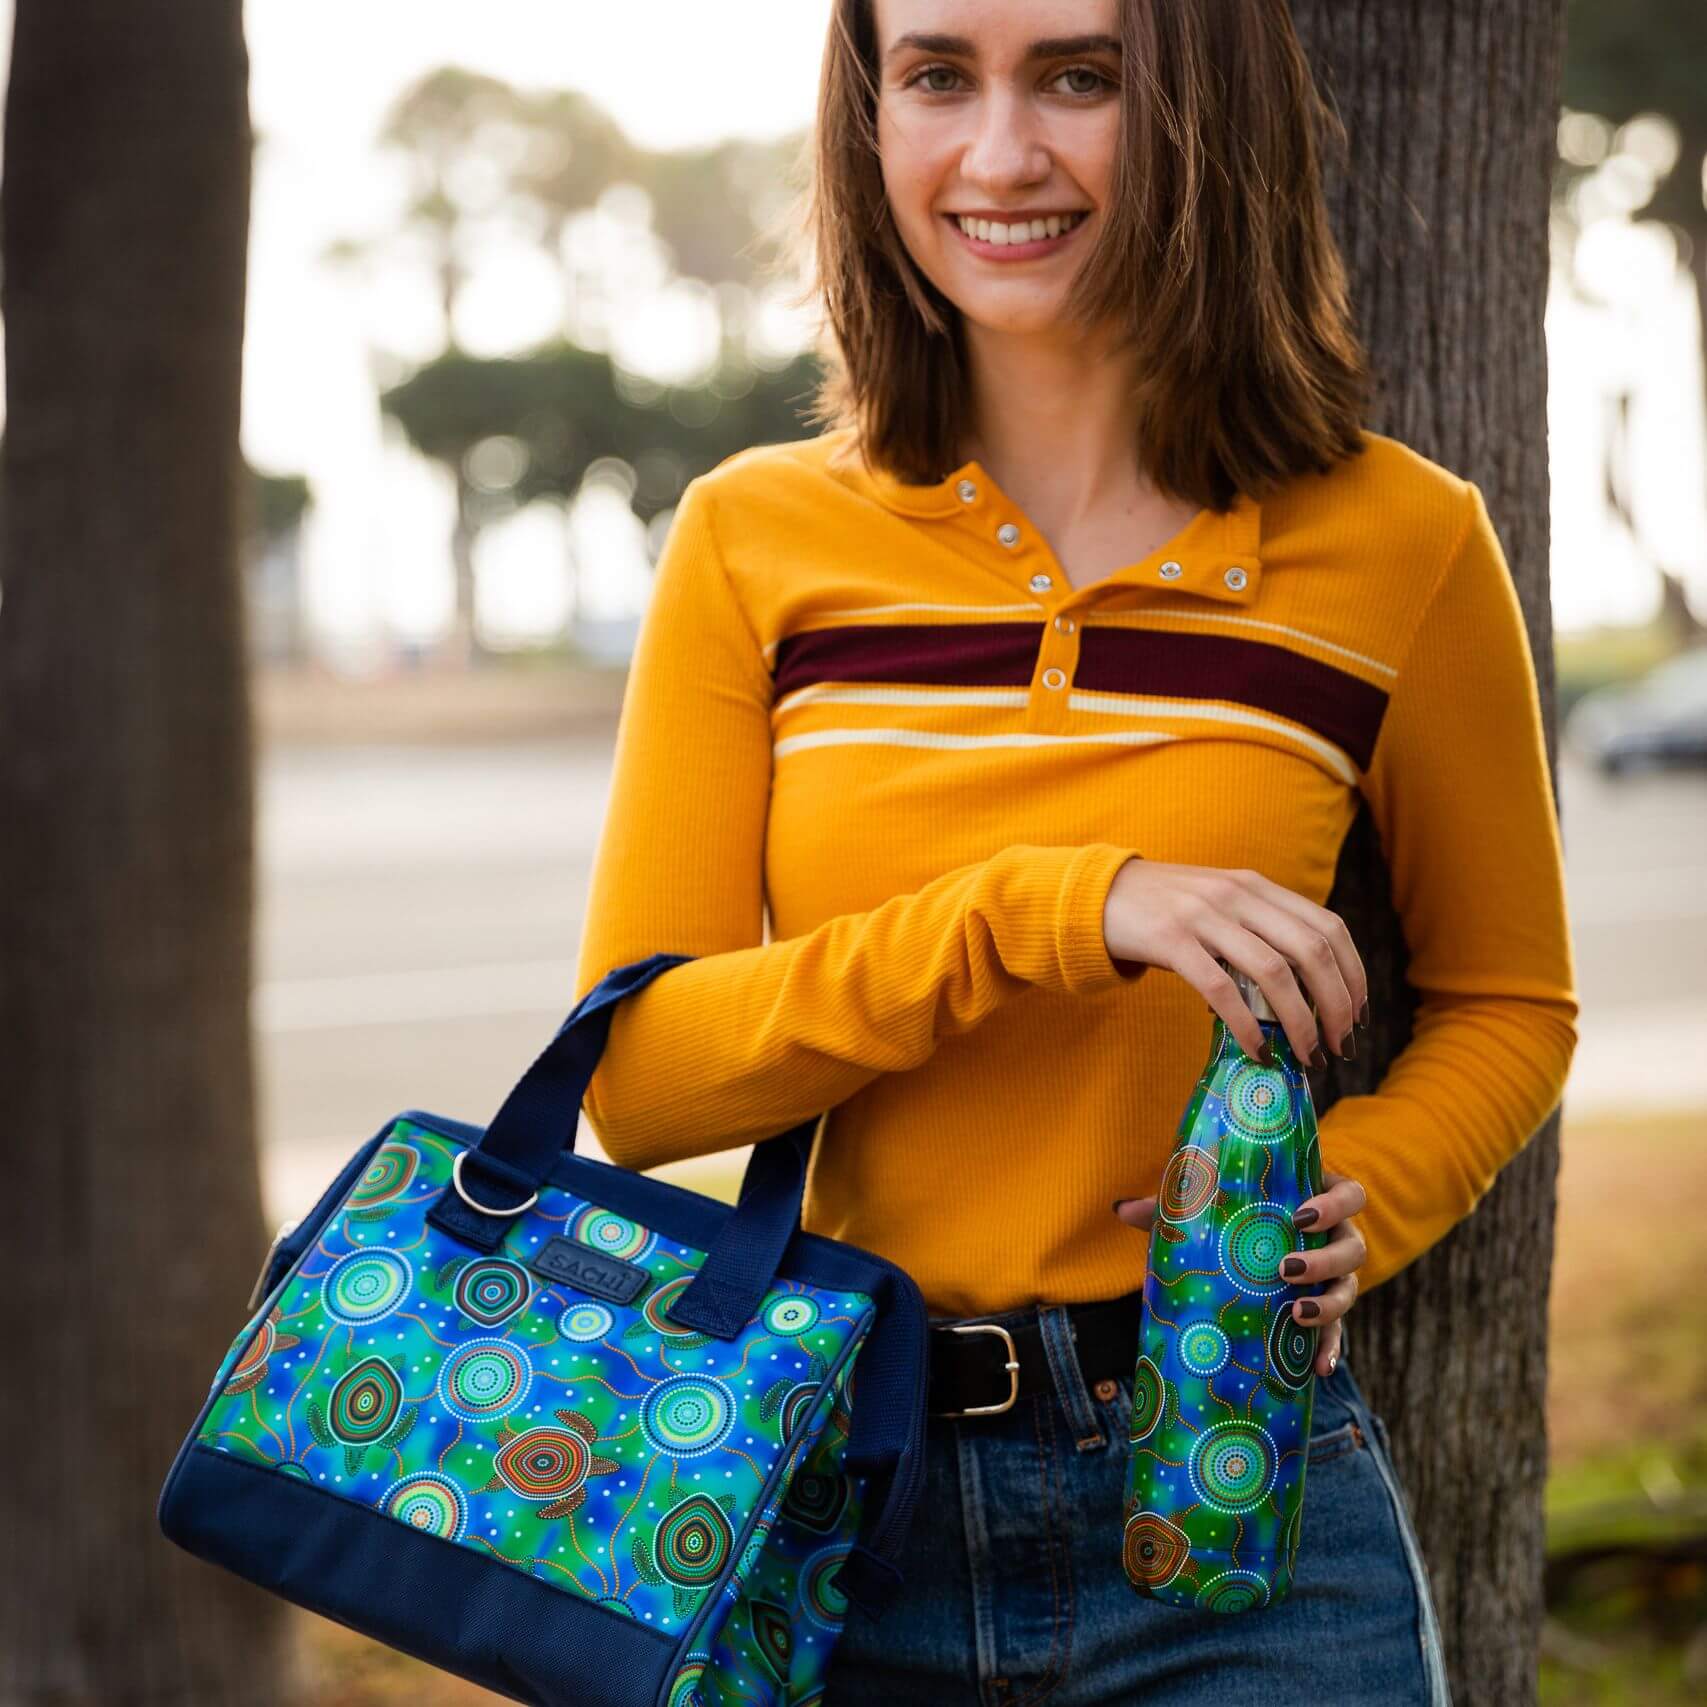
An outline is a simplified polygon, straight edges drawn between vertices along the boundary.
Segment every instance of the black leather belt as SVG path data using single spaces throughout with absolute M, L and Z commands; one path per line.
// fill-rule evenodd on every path
M 1016 1321 L 956 1320 L 930 1323 L 928 1411 L 932 1417 L 970 1417 L 1001 1414 L 1012 1409 L 1019 1399 L 1053 1391 L 1054 1382 L 1036 1308 Z M 1087 1386 L 1132 1377 L 1136 1363 L 1142 1302 L 1141 1288 L 1119 1298 L 1067 1306 L 1078 1362 Z

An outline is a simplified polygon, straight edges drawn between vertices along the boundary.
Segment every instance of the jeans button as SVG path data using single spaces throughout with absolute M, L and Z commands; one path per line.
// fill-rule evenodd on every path
M 1104 1379 L 1097 1382 L 1094 1389 L 1095 1396 L 1101 1401 L 1109 1401 L 1115 1398 L 1118 1391 L 1117 1383 L 1111 1379 Z

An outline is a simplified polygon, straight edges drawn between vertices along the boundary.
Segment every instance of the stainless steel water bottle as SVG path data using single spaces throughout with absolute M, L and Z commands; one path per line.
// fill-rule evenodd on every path
M 1317 1124 L 1306 1076 L 1259 985 L 1222 960 L 1261 1027 L 1273 1064 L 1251 1058 L 1217 1013 L 1209 1056 L 1182 1116 L 1160 1188 L 1147 1259 L 1139 1353 L 1134 1378 L 1122 1559 L 1135 1591 L 1158 1600 L 1225 1613 L 1258 1609 L 1280 1600 L 1291 1586 L 1298 1548 L 1319 1329 L 1295 1320 L 1292 1302 L 1321 1288 L 1284 1280 L 1279 1267 L 1289 1254 L 1323 1245 L 1326 1234 L 1295 1229 L 1292 1213 L 1322 1186 Z

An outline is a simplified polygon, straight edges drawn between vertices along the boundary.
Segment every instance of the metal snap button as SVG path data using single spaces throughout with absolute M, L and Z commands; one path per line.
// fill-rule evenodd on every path
M 1044 592 L 1050 590 L 1053 586 L 1052 576 L 1041 572 L 1031 576 L 1028 583 L 1030 590 L 1037 592 Z
M 1101 1401 L 1109 1401 L 1115 1398 L 1118 1391 L 1116 1382 L 1111 1379 L 1103 1379 L 1096 1383 L 1094 1389 L 1095 1396 Z
M 1244 588 L 1248 580 L 1248 574 L 1242 567 L 1234 566 L 1227 569 L 1224 576 L 1226 585 L 1235 590 Z
M 1158 572 L 1161 577 L 1167 579 L 1177 579 L 1183 572 L 1181 564 L 1173 560 L 1169 560 L 1161 565 Z
M 1045 686 L 1051 689 L 1059 689 L 1065 682 L 1064 673 L 1058 668 L 1051 667 L 1043 673 L 1042 680 Z
M 1076 629 L 1076 622 L 1071 618 L 1064 615 L 1058 615 L 1054 621 L 1055 629 L 1064 634 L 1071 634 Z
M 970 503 L 974 500 L 977 494 L 976 483 L 969 479 L 962 479 L 957 486 L 957 493 L 963 502 Z
M 1019 542 L 1020 531 L 1016 524 L 1009 522 L 1001 525 L 997 531 L 997 536 L 1001 543 L 1010 548 Z

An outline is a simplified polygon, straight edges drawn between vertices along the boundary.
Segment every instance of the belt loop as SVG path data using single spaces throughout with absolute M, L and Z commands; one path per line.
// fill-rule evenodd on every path
M 1050 1367 L 1055 1389 L 1076 1436 L 1076 1447 L 1081 1452 L 1105 1446 L 1107 1438 L 1079 1363 L 1068 1306 L 1060 1304 L 1040 1304 L 1038 1308 L 1041 1337 Z

